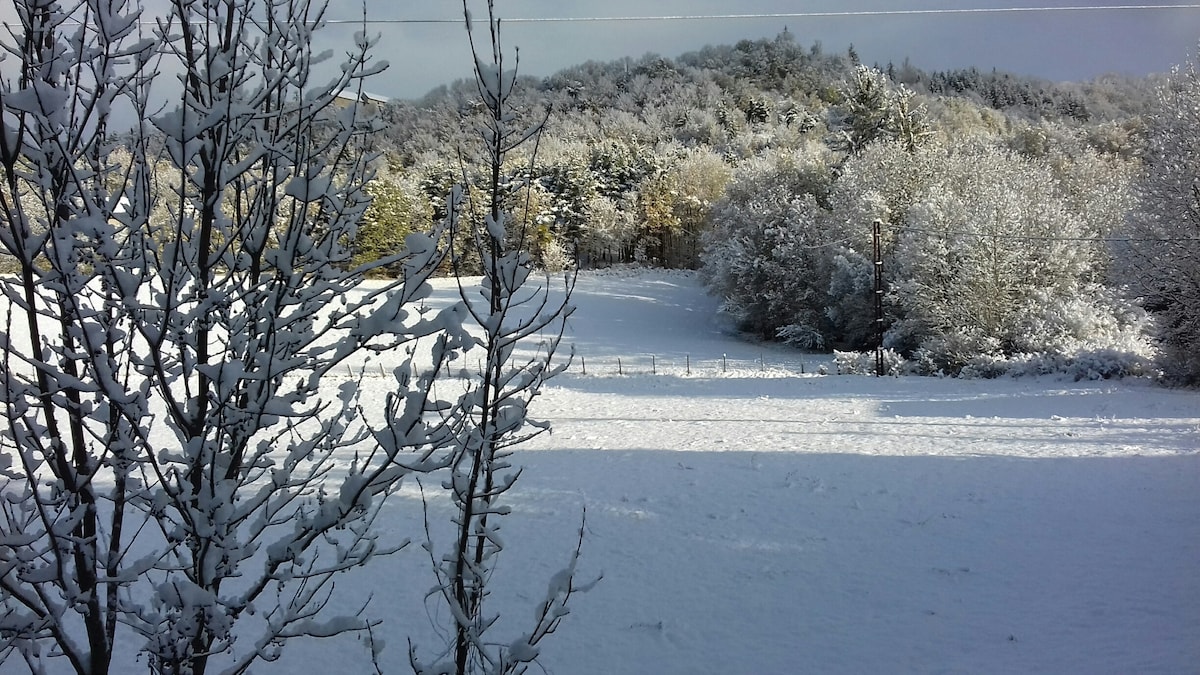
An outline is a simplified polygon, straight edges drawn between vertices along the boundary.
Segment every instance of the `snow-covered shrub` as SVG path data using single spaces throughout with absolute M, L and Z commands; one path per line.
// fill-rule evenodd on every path
M 718 209 L 718 229 L 725 223 L 731 223 L 727 237 L 716 239 L 705 255 L 705 275 L 713 292 L 724 299 L 722 309 L 736 319 L 741 329 L 765 339 L 779 339 L 782 330 L 808 347 L 822 347 L 824 296 L 823 289 L 814 282 L 818 275 L 815 268 L 820 262 L 812 243 L 819 234 L 816 223 L 819 209 L 812 194 L 789 199 L 779 194 L 756 195 L 753 201 L 741 205 L 736 216 Z
M 896 376 L 909 372 L 910 368 L 907 360 L 897 352 L 891 349 L 883 349 L 882 353 L 883 361 L 883 373 L 877 373 L 876 353 L 872 351 L 844 351 L 834 350 L 835 362 L 838 374 L 849 375 L 874 375 L 881 374 L 891 376 Z
M 825 339 L 823 333 L 815 325 L 808 323 L 792 323 L 777 329 L 775 336 L 778 340 L 802 349 L 819 350 L 825 346 Z
M 912 362 L 911 371 L 923 375 L 956 375 L 967 365 L 981 358 L 987 361 L 1002 357 L 998 340 L 977 329 L 970 328 L 950 329 L 931 334 L 925 326 L 915 322 L 901 321 L 896 323 L 885 337 L 885 343 L 897 349 L 899 345 L 907 345 L 911 348 L 900 349 L 901 353 L 910 353 Z
M 839 247 L 832 258 L 826 310 L 832 341 L 837 344 L 860 348 L 873 344 L 878 339 L 879 328 L 874 304 L 875 286 L 874 266 L 871 260 L 852 249 Z
M 846 161 L 831 189 L 825 229 L 858 256 L 833 257 L 829 277 L 827 342 L 862 348 L 872 345 L 874 311 L 866 291 L 871 266 L 863 253 L 872 249 L 871 222 L 880 221 L 885 297 L 886 345 L 908 355 L 918 373 L 955 373 L 977 356 L 1000 360 L 1023 351 L 1061 352 L 1095 347 L 1066 334 L 1083 335 L 1094 328 L 1101 347 L 1127 343 L 1133 354 L 1145 353 L 1137 322 L 1127 322 L 1123 305 L 1098 292 L 1109 262 L 1104 242 L 1127 209 L 1134 164 L 1124 159 L 1100 155 L 1081 146 L 1068 155 L 1051 146 L 1037 159 L 1006 151 L 996 137 L 976 134 L 952 146 L 932 141 L 910 148 L 895 142 L 874 142 Z M 1043 335 L 1032 327 L 1065 307 L 1094 317 L 1072 333 L 1060 325 L 1055 335 Z M 1105 317 L 1127 328 L 1126 337 L 1108 338 Z
M 998 342 L 951 332 L 940 338 L 926 341 L 913 359 L 924 372 L 958 372 L 964 377 L 985 377 L 1061 374 L 1076 379 L 1105 379 L 1154 376 L 1156 351 L 1152 338 L 1153 322 L 1141 308 L 1120 297 L 1116 291 L 1096 284 L 1081 288 L 1082 295 L 1055 298 L 1036 293 L 1031 305 L 1022 315 L 1021 327 L 1008 349 L 1003 349 Z
M 900 230 L 893 268 L 893 299 L 906 318 L 926 326 L 932 336 L 953 331 L 999 340 L 1003 349 L 1016 338 L 1021 311 L 1033 294 L 1054 288 L 1069 293 L 1074 292 L 1079 276 L 1093 265 L 1094 256 L 1086 247 L 1056 238 L 1087 237 L 1087 226 L 1069 214 L 1053 193 L 1053 181 L 1045 167 L 1004 152 L 983 148 L 946 157 L 943 179 L 928 187 L 908 211 L 908 226 Z
M 1073 354 L 1101 351 L 1118 351 L 1142 358 L 1152 358 L 1154 353 L 1151 336 L 1154 329 L 1152 319 L 1141 307 L 1119 295 L 1117 291 L 1098 284 L 1082 284 L 1074 295 L 1062 296 L 1042 289 L 1032 295 L 1023 311 L 1012 345 L 1012 352 Z
M 1021 314 L 1022 319 L 1010 351 L 997 349 L 968 356 L 962 364 L 960 374 L 965 377 L 1021 376 L 1059 374 L 1076 379 L 1105 379 L 1154 375 L 1155 350 L 1152 339 L 1153 323 L 1145 311 L 1122 297 L 1114 290 L 1097 284 L 1081 286 L 1080 294 L 1064 297 L 1041 291 L 1031 297 L 1030 304 Z M 925 357 L 936 362 L 949 351 L 944 348 L 925 353 Z
M 1007 357 L 995 355 L 981 355 L 971 356 L 958 370 L 958 376 L 967 379 L 994 379 L 1010 373 L 1010 369 L 1014 363 Z
M 1041 353 L 994 356 L 980 355 L 971 358 L 959 371 L 959 377 L 988 379 L 1005 376 L 1018 377 L 1052 375 L 1077 380 L 1091 380 L 1118 379 L 1128 377 L 1153 377 L 1158 375 L 1153 359 L 1131 352 L 1112 349 L 1078 351 L 1070 354 Z

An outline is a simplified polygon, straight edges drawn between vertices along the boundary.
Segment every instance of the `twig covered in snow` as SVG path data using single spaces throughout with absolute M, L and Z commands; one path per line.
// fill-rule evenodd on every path
M 491 55 L 484 60 L 471 36 L 479 94 L 489 114 L 487 126 L 480 133 L 491 178 L 485 194 L 466 193 L 468 212 L 483 212 L 482 227 L 471 230 L 473 260 L 454 252 L 451 259 L 456 272 L 477 264 L 484 274 L 477 289 L 459 284 L 464 313 L 482 334 L 476 339 L 485 354 L 479 375 L 471 380 L 457 407 L 464 413 L 458 448 L 445 485 L 454 507 L 453 542 L 448 552 L 439 558 L 431 535 L 427 546 L 438 582 L 434 593 L 446 604 L 453 621 L 451 642 L 435 663 L 423 663 L 410 647 L 410 663 L 415 673 L 518 673 L 537 657 L 537 644 L 558 625 L 573 587 L 574 563 L 562 574 L 556 589 L 542 607 L 532 632 L 506 644 L 496 644 L 490 633 L 500 619 L 485 608 L 496 560 L 506 546 L 501 534 L 501 520 L 511 509 L 503 500 L 522 473 L 509 463 L 514 448 L 549 427 L 528 417 L 528 408 L 545 381 L 563 371 L 570 361 L 556 358 L 566 320 L 573 310 L 569 303 L 575 276 L 564 275 L 561 300 L 554 300 L 548 276 L 540 283 L 533 280 L 533 259 L 525 246 L 528 222 L 514 219 L 504 210 L 501 171 L 507 153 L 540 134 L 541 122 L 526 129 L 518 125 L 510 102 L 517 69 L 505 69 L 498 19 L 488 1 Z M 452 229 L 464 227 L 464 219 L 456 212 L 451 214 Z M 535 351 L 517 351 L 531 342 L 539 345 Z M 470 32 L 470 10 L 464 1 L 464 12 Z
M 0 398 L 5 420 L 0 433 L 0 658 L 18 653 L 36 673 L 57 657 L 79 673 L 108 673 L 118 644 L 135 639 L 154 673 L 246 672 L 257 661 L 276 659 L 288 640 L 373 630 L 366 615 L 326 616 L 335 575 L 405 545 L 380 539 L 375 525 L 384 501 L 405 476 L 446 466 L 466 418 L 434 395 L 432 384 L 471 339 L 462 329 L 461 306 L 435 313 L 419 309 L 430 290 L 426 280 L 443 261 L 442 230 L 409 236 L 404 250 L 367 266 L 353 266 L 350 246 L 369 200 L 371 122 L 357 106 L 342 108 L 334 101 L 384 66 L 369 55 L 374 40 L 361 33 L 334 81 L 314 87 L 312 33 L 321 27 L 326 6 L 319 1 L 239 2 L 172 0 L 149 36 L 137 33 L 144 9 L 132 2 L 18 0 L 16 42 L 8 49 L 20 68 L 0 89 L 1 248 L 16 261 L 20 274 L 0 280 L 5 303 L 0 358 Z M 404 353 L 382 420 L 370 419 L 353 381 L 332 396 L 318 387 L 323 377 L 358 353 Z M 151 110 L 165 69 L 179 74 L 170 109 Z M 401 278 L 380 288 L 359 286 L 367 271 L 386 266 L 401 268 Z M 132 111 L 142 122 L 118 144 L 111 131 L 116 110 Z

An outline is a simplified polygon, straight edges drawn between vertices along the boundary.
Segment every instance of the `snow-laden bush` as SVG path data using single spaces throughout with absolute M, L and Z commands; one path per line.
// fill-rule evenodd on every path
M 819 209 L 812 194 L 793 197 L 778 193 L 756 195 L 753 201 L 739 205 L 738 213 L 734 214 L 718 206 L 717 227 L 737 221 L 737 227 L 722 233 L 705 255 L 705 272 L 711 289 L 724 299 L 722 309 L 735 319 L 741 329 L 764 339 L 784 339 L 804 347 L 819 348 L 823 346 L 824 289 L 814 281 L 821 276 L 815 268 L 822 263 L 815 247 L 819 231 L 814 222 Z
M 1059 374 L 1075 379 L 1106 379 L 1156 375 L 1154 364 L 1156 353 L 1152 338 L 1153 322 L 1144 310 L 1121 297 L 1116 291 L 1096 284 L 1084 286 L 1079 296 L 1056 297 L 1041 291 L 1032 296 L 1010 350 L 1005 352 L 997 341 L 988 341 L 979 335 L 972 336 L 963 331 L 951 331 L 936 339 L 927 340 L 913 355 L 910 365 L 913 372 L 924 374 L 956 373 L 962 376 L 983 378 Z
M 883 373 L 877 372 L 876 352 L 846 351 L 834 350 L 835 363 L 838 375 L 881 375 L 896 376 L 910 372 L 907 360 L 894 350 L 884 349 L 881 354 L 883 361 Z
M 1093 224 L 1084 221 L 1055 193 L 1054 177 L 1047 166 L 1003 151 L 985 147 L 947 155 L 941 172 L 908 209 L 907 226 L 900 228 L 893 258 L 891 296 L 905 322 L 909 339 L 918 341 L 953 335 L 957 343 L 977 342 L 966 350 L 984 354 L 991 344 L 1004 353 L 1014 353 L 1018 341 L 1024 338 L 1027 313 L 1041 300 L 1073 296 L 1083 291 L 1081 281 L 1102 265 L 1102 245 L 1087 243 L 1098 234 Z
M 864 346 L 877 341 L 879 328 L 874 305 L 875 286 L 874 265 L 869 258 L 849 248 L 838 247 L 831 261 L 827 304 L 825 312 L 834 343 L 853 346 Z
M 968 360 L 960 373 L 965 377 L 982 377 L 1062 374 L 1077 380 L 1089 380 L 1156 375 L 1155 366 L 1156 351 L 1152 338 L 1154 328 L 1152 319 L 1142 308 L 1124 299 L 1115 290 L 1093 283 L 1082 288 L 1080 296 L 1054 297 L 1044 292 L 1035 294 L 1028 309 L 1023 315 L 1023 322 L 1011 354 L 995 355 L 980 354 Z
M 1068 355 L 1051 353 L 1019 354 L 1007 356 L 977 356 L 970 359 L 959 371 L 959 377 L 988 379 L 1005 376 L 1016 377 L 1054 375 L 1077 380 L 1091 380 L 1118 379 L 1128 377 L 1154 377 L 1159 374 L 1154 365 L 1154 360 L 1131 352 L 1111 349 L 1079 351 Z
M 1126 352 L 1132 357 L 1149 359 L 1154 357 L 1154 347 L 1151 338 L 1155 324 L 1144 309 L 1120 295 L 1116 290 L 1095 283 L 1081 285 L 1075 295 L 1063 296 L 1042 289 L 1032 295 L 1021 317 L 1012 345 L 1013 353 L 1055 353 L 1065 355 L 1093 352 Z
M 1103 209 L 1092 204 L 1058 176 L 1067 169 L 985 145 L 960 149 L 946 155 L 920 191 L 914 193 L 896 237 L 896 244 L 885 266 L 889 279 L 888 300 L 897 318 L 888 331 L 887 344 L 913 355 L 936 372 L 954 373 L 970 365 L 977 374 L 1016 355 L 1027 353 L 1069 357 L 1076 353 L 1125 351 L 1134 362 L 1148 355 L 1145 315 L 1097 282 L 1105 274 L 1108 258 L 1104 240 L 1123 201 L 1115 198 Z M 1117 170 L 1101 174 L 1118 195 L 1126 188 L 1127 173 Z

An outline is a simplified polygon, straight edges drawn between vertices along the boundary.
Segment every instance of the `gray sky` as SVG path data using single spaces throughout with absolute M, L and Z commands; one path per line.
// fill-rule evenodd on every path
M 539 77 L 588 60 L 604 61 L 653 53 L 673 57 L 709 44 L 732 44 L 744 38 L 774 37 L 786 26 L 804 46 L 819 40 L 827 52 L 841 52 L 852 43 L 864 62 L 885 64 L 909 57 L 914 65 L 929 70 L 974 66 L 1054 79 L 1087 79 L 1114 72 L 1138 75 L 1163 71 L 1194 56 L 1200 35 L 1200 9 L 925 15 L 617 22 L 511 23 L 504 30 L 506 45 L 520 48 L 522 73 Z M 383 36 L 376 54 L 392 66 L 367 86 L 375 94 L 405 98 L 420 96 L 435 86 L 469 74 L 470 65 L 459 0 L 428 0 L 424 3 L 366 0 L 369 19 L 456 19 L 455 23 L 427 24 L 378 23 L 368 29 Z M 1101 6 L 1112 7 L 1133 2 L 1036 0 L 745 0 L 735 3 L 724 0 L 496 0 L 497 13 L 503 18 L 744 14 L 968 8 Z M 361 5 L 344 0 L 334 0 L 329 17 L 350 19 L 361 18 Z M 351 26 L 331 26 L 323 37 L 335 41 L 351 34 Z M 485 0 L 470 0 L 477 18 L 486 12 Z M 1167 1 L 1149 4 L 1180 5 L 1197 3 Z
M 1138 75 L 1167 71 L 1174 65 L 1195 58 L 1200 32 L 1200 6 L 1200 1 L 1167 0 L 1139 3 L 1131 0 L 845 0 L 495 0 L 501 18 L 593 17 L 879 11 L 1033 7 L 1114 6 L 1138 4 L 1170 5 L 1179 8 L 1159 10 L 1123 10 L 785 18 L 507 24 L 504 31 L 506 46 L 520 48 L 522 74 L 541 76 L 590 60 L 605 61 L 654 53 L 671 58 L 710 44 L 733 44 L 742 39 L 771 38 L 787 27 L 805 46 L 819 40 L 827 52 L 842 52 L 852 43 L 865 63 L 900 63 L 906 56 L 919 68 L 935 70 L 973 66 L 1061 80 L 1083 80 L 1114 72 Z M 433 87 L 470 75 L 470 62 L 460 0 L 330 0 L 329 19 L 361 19 L 364 2 L 369 19 L 447 19 L 450 23 L 373 23 L 367 30 L 383 35 L 374 56 L 390 63 L 390 68 L 367 84 L 370 93 L 397 98 L 418 98 Z M 360 26 L 335 24 L 317 34 L 318 47 L 343 52 Z M 0 0 L 0 21 L 12 22 L 15 13 L 11 2 Z M 468 0 L 477 18 L 486 13 L 486 0 Z M 165 5 L 166 0 L 144 0 L 150 15 Z

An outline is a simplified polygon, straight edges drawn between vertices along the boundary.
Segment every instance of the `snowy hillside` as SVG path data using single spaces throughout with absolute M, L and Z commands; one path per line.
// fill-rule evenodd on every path
M 586 527 L 581 576 L 604 576 L 592 592 L 576 597 L 572 613 L 544 646 L 542 664 L 555 675 L 745 673 L 1171 673 L 1194 672 L 1200 660 L 1200 439 L 1200 394 L 1131 382 L 1076 383 L 1051 380 L 882 379 L 813 374 L 828 359 L 739 342 L 715 316 L 716 305 L 687 274 L 590 274 L 580 277 L 569 339 L 581 358 L 536 401 L 532 415 L 553 422 L 554 433 L 535 440 L 515 461 L 525 467 L 502 531 L 507 546 L 494 580 L 493 609 L 503 615 L 495 634 L 516 637 L 526 626 L 551 574 L 566 562 L 585 507 Z M 438 645 L 430 620 L 446 621 L 423 596 L 433 584 L 427 556 L 416 545 L 339 584 L 347 609 L 373 593 L 369 612 L 383 619 L 383 673 L 407 672 L 407 639 L 421 651 Z M 371 672 L 367 652 L 349 640 L 298 645 L 271 672 Z M 390 535 L 421 540 L 423 524 L 416 485 L 391 503 Z M 449 513 L 435 502 L 429 512 L 433 523 Z

